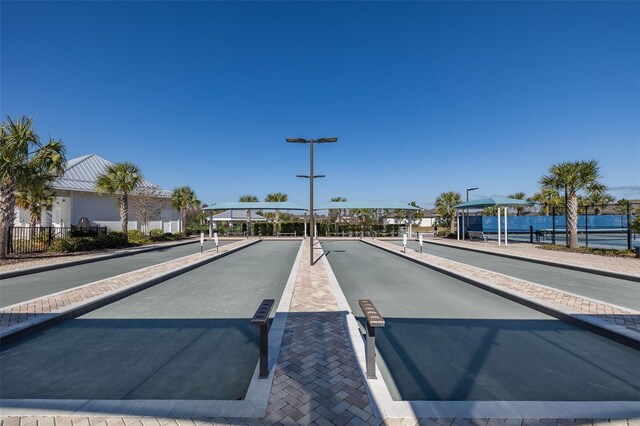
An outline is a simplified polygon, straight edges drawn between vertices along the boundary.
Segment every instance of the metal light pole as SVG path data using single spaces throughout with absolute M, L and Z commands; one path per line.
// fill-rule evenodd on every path
M 478 187 L 475 187 L 471 188 L 467 188 L 466 191 L 466 201 L 468 204 L 469 198 L 469 192 L 475 190 L 479 189 Z M 469 219 L 468 208 L 467 206 L 466 213 L 466 217 L 467 221 L 466 226 L 468 229 L 469 225 Z M 465 236 L 465 231 L 463 228 L 463 240 L 465 239 L 464 234 Z
M 313 145 L 316 143 L 330 143 L 337 142 L 337 138 L 321 138 L 316 140 L 312 139 L 307 140 L 302 138 L 287 138 L 285 142 L 292 143 L 308 143 L 310 147 L 310 171 L 309 175 L 297 175 L 297 177 L 308 178 L 310 182 L 310 236 L 309 240 L 310 248 L 310 265 L 313 266 L 314 260 L 313 248 L 314 244 L 313 240 L 315 227 L 315 221 L 313 203 L 313 179 L 316 178 L 324 177 L 324 175 L 313 175 Z

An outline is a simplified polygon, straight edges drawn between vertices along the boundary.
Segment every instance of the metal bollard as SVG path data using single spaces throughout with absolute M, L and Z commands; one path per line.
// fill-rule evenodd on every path
M 367 330 L 365 347 L 366 365 L 366 374 L 368 379 L 376 379 L 375 352 L 375 328 L 385 326 L 385 321 L 380 314 L 371 301 L 367 299 L 360 299 L 358 302 L 366 318 L 366 328 Z
M 635 249 L 636 258 L 640 258 L 640 246 L 636 246 Z
M 269 328 L 268 321 L 269 315 L 275 301 L 274 299 L 264 299 L 254 315 L 250 321 L 251 324 L 260 326 L 260 364 L 259 379 L 268 378 L 269 374 L 268 361 L 268 342 Z

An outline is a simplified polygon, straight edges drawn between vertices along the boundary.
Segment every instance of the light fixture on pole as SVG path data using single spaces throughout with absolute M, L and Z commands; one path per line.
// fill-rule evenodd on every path
M 468 204 L 469 198 L 469 192 L 472 191 L 479 189 L 478 187 L 475 187 L 471 188 L 467 188 L 466 191 L 466 201 Z M 469 224 L 469 217 L 468 208 L 467 206 L 466 213 L 466 219 L 467 219 L 466 223 L 466 227 L 468 230 Z M 465 235 L 466 231 L 464 228 L 463 230 L 463 240 L 465 239 Z
M 296 175 L 299 177 L 308 178 L 310 181 L 310 209 L 309 207 L 310 217 L 310 265 L 313 266 L 314 261 L 313 248 L 314 242 L 313 244 L 314 228 L 315 224 L 314 220 L 313 197 L 313 181 L 314 177 L 324 177 L 324 175 L 313 175 L 313 145 L 316 143 L 330 143 L 337 142 L 337 138 L 331 138 L 309 139 L 309 140 L 302 138 L 286 138 L 286 142 L 291 143 L 302 143 L 300 144 L 308 143 L 310 147 L 310 171 L 309 175 Z

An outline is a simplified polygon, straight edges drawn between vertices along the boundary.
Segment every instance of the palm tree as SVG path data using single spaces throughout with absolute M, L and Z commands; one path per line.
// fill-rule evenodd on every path
M 562 207 L 562 202 L 561 198 L 559 194 L 556 190 L 550 188 L 546 188 L 542 187 L 541 190 L 529 198 L 529 200 L 534 202 L 540 204 L 542 211 L 543 215 L 550 215 L 552 208 L 556 208 Z
M 334 220 L 336 227 L 336 232 L 338 232 L 338 225 L 340 221 L 340 219 L 343 213 L 344 213 L 342 209 L 330 209 L 329 212 L 329 216 L 336 219 Z M 330 202 L 345 202 L 348 200 L 344 197 L 342 197 L 338 196 L 340 197 L 335 197 L 331 198 Z
M 48 185 L 38 182 L 33 185 L 18 191 L 15 195 L 16 199 L 16 204 L 20 207 L 28 211 L 29 215 L 30 226 L 33 228 L 41 221 L 42 210 L 48 211 L 52 209 L 54 200 L 54 192 L 46 187 Z
M 38 136 L 33 128 L 33 122 L 31 118 L 21 117 L 14 121 L 7 116 L 7 122 L 0 125 L 0 260 L 6 257 L 8 229 L 14 222 L 16 201 L 16 191 L 40 184 L 46 188 L 64 169 L 66 162 L 64 145 L 61 140 L 50 139 L 47 144 L 42 145 Z
M 257 196 L 251 195 L 244 195 L 239 198 L 239 202 L 257 202 L 259 201 Z M 251 235 L 251 210 L 247 208 L 247 229 L 248 235 Z
M 117 196 L 117 203 L 120 213 L 120 220 L 125 242 L 128 242 L 129 195 L 143 182 L 143 177 L 138 166 L 129 162 L 119 162 L 121 163 L 112 164 L 107 167 L 104 173 L 99 175 L 96 182 L 96 188 L 99 193 L 105 193 Z
M 511 198 L 519 200 L 525 200 L 527 195 L 523 192 L 516 192 L 515 194 L 511 194 L 507 196 L 507 198 Z M 519 216 L 525 213 L 527 207 L 523 206 L 518 206 L 514 209 L 516 210 L 516 215 Z
M 612 195 L 606 192 L 600 193 L 593 193 L 581 199 L 581 205 L 588 207 L 594 207 L 594 211 L 596 215 L 599 215 L 601 211 L 601 208 L 616 201 L 616 198 Z
M 188 186 L 181 186 L 173 190 L 171 196 L 171 204 L 174 209 L 181 211 L 181 231 L 183 235 L 186 235 L 186 231 L 187 213 L 189 208 L 197 208 L 200 204 L 200 200 L 198 200 L 194 191 Z
M 288 195 L 284 193 L 280 193 L 276 193 L 268 194 L 265 198 L 265 202 L 284 202 L 288 201 Z M 275 227 L 274 232 L 276 235 L 279 230 L 280 212 L 276 208 L 275 213 Z
M 436 198 L 435 204 L 438 214 L 443 222 L 444 226 L 449 226 L 450 233 L 454 232 L 456 210 L 455 206 L 461 203 L 461 197 L 459 193 L 451 191 L 449 192 L 442 193 Z
M 549 170 L 549 174 L 541 176 L 540 183 L 543 187 L 553 189 L 558 191 L 564 189 L 567 202 L 567 225 L 569 232 L 569 247 L 573 249 L 578 248 L 578 232 L 577 228 L 578 212 L 578 191 L 584 191 L 588 196 L 604 193 L 606 188 L 599 180 L 601 177 L 599 170 L 599 163 L 595 160 L 588 161 L 566 162 L 552 165 Z

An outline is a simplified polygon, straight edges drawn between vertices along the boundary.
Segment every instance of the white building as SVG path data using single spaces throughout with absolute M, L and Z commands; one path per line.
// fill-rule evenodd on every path
M 110 230 L 121 230 L 119 211 L 116 197 L 111 195 L 99 194 L 96 189 L 96 182 L 99 175 L 105 172 L 107 167 L 113 164 L 95 154 L 91 154 L 69 160 L 64 172 L 52 185 L 55 195 L 52 211 L 43 212 L 41 223 L 46 226 L 66 226 L 78 224 L 81 218 L 87 218 L 93 226 L 105 226 Z M 172 210 L 170 203 L 170 192 L 159 188 L 148 181 L 144 181 L 140 188 L 146 189 L 157 188 L 158 197 L 153 197 L 157 207 L 154 215 L 149 218 L 148 229 L 161 229 L 165 232 L 179 232 L 181 217 L 179 212 Z M 129 230 L 142 230 L 143 224 L 139 219 L 139 215 L 134 202 L 135 195 L 130 195 L 129 200 Z M 15 226 L 29 226 L 28 212 L 18 207 L 15 222 Z

